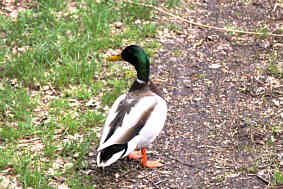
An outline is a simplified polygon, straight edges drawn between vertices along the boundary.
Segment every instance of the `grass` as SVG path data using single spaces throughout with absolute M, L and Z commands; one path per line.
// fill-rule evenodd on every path
M 267 72 L 271 75 L 280 79 L 282 79 L 283 77 L 283 66 L 282 61 L 280 61 L 279 53 L 278 50 L 273 50 L 273 51 L 269 57 L 268 63 L 266 69 Z
M 282 185 L 283 183 L 283 173 L 278 170 L 278 172 L 277 170 L 274 174 L 275 180 L 278 185 Z
M 92 188 L 90 178 L 80 174 L 80 170 L 88 166 L 86 159 L 89 153 L 98 142 L 97 132 L 104 122 L 107 111 L 117 97 L 127 90 L 135 74 L 132 70 L 125 70 L 121 64 L 105 64 L 105 54 L 108 49 L 119 49 L 129 43 L 142 44 L 151 57 L 160 44 L 153 39 L 156 35 L 159 27 L 157 23 L 152 22 L 152 10 L 136 5 L 112 1 L 97 3 L 91 0 L 63 1 L 45 0 L 20 11 L 17 20 L 3 14 L 0 15 L 0 35 L 4 38 L 0 42 L 0 171 L 9 170 L 9 174 L 16 179 L 15 183 L 25 188 L 55 188 L 56 177 L 64 177 L 69 188 Z M 114 28 L 114 23 L 122 20 L 124 21 L 121 29 Z M 172 6 L 178 1 L 172 1 L 168 5 Z M 152 39 L 145 43 L 145 38 Z M 134 24 L 138 19 L 139 25 Z M 0 175 L 0 180 L 4 178 Z M 10 180 L 10 184 L 14 181 Z
M 165 2 L 165 6 L 169 8 L 172 8 L 175 7 L 179 2 L 180 4 L 180 0 L 169 0 Z
M 279 67 L 278 63 L 270 63 L 267 68 L 267 70 L 268 72 L 276 77 L 280 78 L 281 80 L 283 77 L 283 71 L 281 71 L 277 68 Z

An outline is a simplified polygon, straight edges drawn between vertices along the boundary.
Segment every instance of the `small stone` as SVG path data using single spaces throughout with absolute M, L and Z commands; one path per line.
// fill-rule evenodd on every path
M 95 154 L 96 153 L 90 152 L 89 152 L 88 156 L 94 156 Z
M 283 60 L 282 62 L 278 62 L 277 67 L 277 68 L 279 72 L 283 72 Z
M 122 22 L 115 22 L 114 25 L 116 28 L 121 28 L 123 24 Z
M 281 153 L 280 155 L 279 153 L 280 165 L 283 166 L 283 153 Z
M 64 166 L 65 169 L 69 169 L 73 167 L 73 163 L 66 163 Z
M 278 100 L 273 99 L 272 101 L 275 105 L 279 107 L 280 103 Z
M 45 91 L 49 90 L 50 87 L 47 85 L 46 85 L 42 87 L 42 90 Z
M 120 175 L 117 173 L 115 175 L 116 180 L 117 179 L 118 179 Z
M 272 88 L 280 88 L 281 87 L 280 80 L 273 77 L 269 76 L 266 80 Z
M 96 102 L 94 99 L 90 99 L 86 104 L 86 106 L 95 106 Z
M 69 189 L 69 187 L 64 183 L 59 185 L 56 187 L 59 189 Z
M 259 42 L 259 46 L 263 48 L 267 48 L 270 47 L 270 42 L 267 40 L 263 40 L 260 44 Z
M 170 57 L 169 60 L 169 62 L 176 62 L 177 60 L 177 58 L 175 57 Z
M 141 20 L 139 19 L 138 18 L 135 22 L 135 24 L 139 25 L 140 23 L 141 25 Z
M 191 86 L 191 80 L 188 80 L 187 79 L 183 80 L 183 82 L 184 86 L 190 88 Z
M 263 87 L 259 87 L 256 91 L 257 96 L 258 95 L 261 95 L 265 93 L 265 88 Z
M 197 98 L 193 98 L 194 101 L 199 101 L 203 98 L 198 97 Z
M 209 64 L 209 68 L 214 69 L 220 68 L 222 66 L 219 64 L 211 64 L 210 66 Z

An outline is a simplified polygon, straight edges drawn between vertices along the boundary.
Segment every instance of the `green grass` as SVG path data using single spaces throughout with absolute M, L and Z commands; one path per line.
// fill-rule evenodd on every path
M 274 175 L 276 183 L 279 185 L 282 185 L 283 183 L 283 173 L 278 170 L 279 171 L 276 171 Z
M 282 79 L 283 77 L 283 71 L 280 71 L 278 68 L 278 63 L 270 63 L 267 68 L 267 70 L 268 72 L 276 77 L 278 77 Z M 282 67 L 281 69 L 283 69 Z
M 175 7 L 175 5 L 176 7 L 179 2 L 180 4 L 180 0 L 169 0 L 165 1 L 165 3 L 166 7 L 171 8 Z
M 269 55 L 269 59 L 266 69 L 267 72 L 275 77 L 280 78 L 278 79 L 282 79 L 283 77 L 283 65 L 281 60 L 280 62 L 280 58 L 279 53 L 277 50 L 273 50 L 270 56 Z
M 179 49 L 175 49 L 171 51 L 173 52 L 172 53 L 177 56 L 178 56 L 182 53 Z
M 87 159 L 88 154 L 98 142 L 97 134 L 98 128 L 103 126 L 107 110 L 118 96 L 126 91 L 135 76 L 133 69 L 127 70 L 120 64 L 106 63 L 104 53 L 109 49 L 119 49 L 129 43 L 141 44 L 149 55 L 153 56 L 156 49 L 160 48 L 160 44 L 154 40 L 160 25 L 152 21 L 153 15 L 152 9 L 136 5 L 111 0 L 106 2 L 97 3 L 91 0 L 63 1 L 48 0 L 39 1 L 37 5 L 21 11 L 16 21 L 0 13 L 0 36 L 4 38 L 0 42 L 0 171 L 10 169 L 9 174 L 16 179 L 17 183 L 24 188 L 55 188 L 51 183 L 56 181 L 57 175 L 66 179 L 65 184 L 72 188 L 92 188 L 90 178 L 80 174 L 80 170 L 87 168 Z M 122 28 L 117 30 L 114 26 L 114 22 L 119 22 L 123 19 Z M 54 166 L 58 161 L 62 163 L 63 168 Z M 177 1 L 168 1 L 168 5 L 173 6 Z M 149 1 L 145 3 L 155 4 L 155 1 Z M 65 168 L 64 165 L 72 165 Z M 139 24 L 135 24 L 138 20 Z
M 240 12 L 236 12 L 235 15 L 237 17 L 241 17 L 241 13 Z

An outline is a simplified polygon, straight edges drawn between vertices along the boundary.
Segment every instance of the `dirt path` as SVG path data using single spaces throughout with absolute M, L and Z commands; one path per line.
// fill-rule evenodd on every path
M 179 29 L 162 33 L 159 37 L 162 47 L 154 59 L 152 66 L 152 80 L 164 88 L 169 107 L 169 115 L 166 126 L 162 133 L 152 146 L 149 158 L 160 158 L 165 164 L 164 168 L 151 170 L 142 168 L 138 162 L 125 159 L 102 171 L 95 166 L 95 157 L 91 157 L 91 175 L 98 184 L 98 188 L 267 188 L 276 187 L 274 181 L 274 172 L 282 169 L 283 140 L 282 135 L 282 112 L 279 107 L 282 102 L 282 92 L 280 93 L 280 80 L 265 71 L 270 61 L 278 62 L 283 59 L 283 53 L 278 46 L 282 45 L 282 38 L 261 37 L 242 35 L 236 35 L 193 27 L 178 21 L 172 20 Z M 278 20 L 283 14 L 273 9 L 274 4 L 270 4 L 266 1 L 243 2 L 237 1 L 221 1 L 212 0 L 188 2 L 177 12 L 184 17 L 199 22 L 219 27 L 228 27 L 252 31 L 257 30 L 276 32 L 282 21 Z M 168 21 L 168 16 L 160 15 L 159 21 Z

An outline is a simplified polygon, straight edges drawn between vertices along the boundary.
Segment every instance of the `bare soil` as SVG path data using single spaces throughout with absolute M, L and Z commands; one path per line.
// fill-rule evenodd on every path
M 124 159 L 103 170 L 97 168 L 95 163 L 96 155 L 90 157 L 90 170 L 87 174 L 93 176 L 93 182 L 97 184 L 97 188 L 255 188 L 281 188 L 274 180 L 274 171 L 278 170 L 282 171 L 283 140 L 282 129 L 282 94 L 282 79 L 272 75 L 266 70 L 271 61 L 278 62 L 283 60 L 282 43 L 282 38 L 266 36 L 240 35 L 236 33 L 220 32 L 197 27 L 156 12 L 156 20 L 161 23 L 170 22 L 175 24 L 178 29 L 168 30 L 164 29 L 157 37 L 162 47 L 155 56 L 151 58 L 152 80 L 162 88 L 165 94 L 169 109 L 166 125 L 161 134 L 151 147 L 150 159 L 161 159 L 165 166 L 159 169 L 147 169 L 142 167 L 138 161 Z M 266 31 L 280 34 L 279 28 L 282 27 L 282 9 L 278 6 L 274 9 L 276 2 L 259 0 L 255 1 L 220 1 L 212 0 L 208 1 L 184 1 L 182 8 L 170 9 L 185 18 L 200 23 L 224 28 L 228 26 L 233 29 L 241 29 L 247 31 Z

